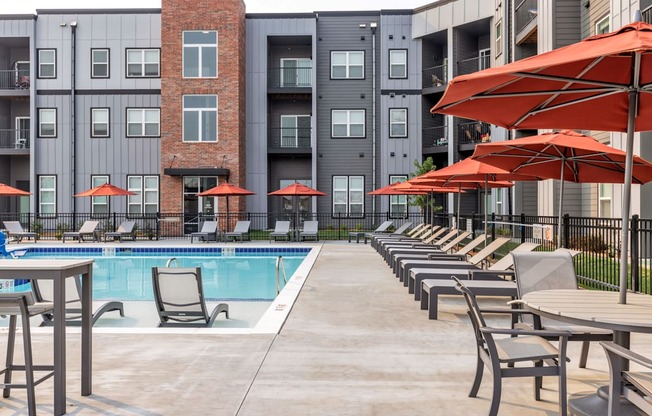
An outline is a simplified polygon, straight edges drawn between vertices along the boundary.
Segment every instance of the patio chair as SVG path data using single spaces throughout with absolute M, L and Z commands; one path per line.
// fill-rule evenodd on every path
M 499 328 L 487 325 L 473 293 L 467 288 L 461 280 L 454 278 L 457 284 L 456 289 L 462 293 L 467 304 L 468 312 L 475 335 L 477 356 L 476 373 L 469 397 L 476 397 L 481 383 L 485 365 L 493 376 L 493 391 L 489 415 L 494 416 L 498 414 L 501 397 L 503 377 L 534 377 L 535 400 L 540 400 L 540 390 L 542 386 L 542 376 L 558 376 L 559 400 L 559 410 L 561 415 L 565 416 L 567 412 L 566 369 L 566 350 L 569 333 L 565 331 Z M 526 311 L 515 309 L 493 309 L 489 312 L 496 313 L 520 314 Z M 557 348 L 544 337 L 553 338 L 559 340 Z M 524 366 L 528 362 L 532 362 L 533 366 Z
M 104 241 L 107 242 L 107 239 L 115 240 L 117 237 L 121 243 L 125 239 L 129 239 L 135 241 L 134 226 L 135 228 L 135 221 L 123 221 L 119 226 L 115 232 L 108 232 L 104 234 Z
M 34 387 L 54 375 L 54 365 L 34 365 L 33 361 L 31 341 L 30 317 L 53 309 L 52 303 L 36 303 L 31 292 L 0 293 L 0 314 L 10 316 L 5 368 L 0 370 L 0 374 L 4 374 L 3 397 L 9 397 L 12 389 L 21 388 L 27 390 L 27 397 L 28 415 L 33 416 L 37 415 Z M 14 364 L 14 355 L 17 327 L 17 318 L 20 314 L 21 320 L 21 326 L 24 364 Z M 25 371 L 25 382 L 12 382 L 13 373 L 19 370 Z M 34 371 L 47 372 L 39 378 L 35 379 Z
M 411 221 L 407 221 L 394 231 L 386 234 L 388 235 L 386 236 L 393 237 L 405 237 L 404 233 L 411 227 L 413 223 Z M 366 245 L 368 238 L 365 234 L 364 241 Z M 371 238 L 372 240 L 377 236 L 372 236 Z
M 535 252 L 527 253 L 523 252 L 513 253 L 515 278 L 517 285 L 519 298 L 525 294 L 536 290 L 557 289 L 578 289 L 577 277 L 574 266 L 572 252 L 560 250 L 553 252 Z M 613 335 L 611 331 L 585 326 L 574 325 L 535 316 L 534 319 L 522 321 L 521 325 L 526 325 L 538 329 L 567 330 L 571 335 L 569 341 L 583 341 L 579 365 L 580 368 L 585 368 L 589 349 L 589 341 L 609 341 L 613 339 Z
M 211 327 L 219 314 L 224 312 L 227 319 L 229 318 L 228 305 L 223 303 L 218 304 L 209 315 L 204 296 L 201 274 L 201 268 L 168 268 L 152 267 L 152 274 L 155 302 L 160 320 L 159 327 Z
M 203 241 L 207 242 L 211 240 L 217 241 L 217 236 L 218 232 L 217 229 L 218 225 L 217 221 L 204 221 L 204 222 L 200 231 L 191 233 L 191 245 L 196 237 L 197 238 Z
M 621 397 L 625 395 L 628 401 L 648 415 L 652 414 L 652 372 L 648 371 L 624 371 L 623 366 L 623 361 L 635 363 L 647 369 L 652 370 L 652 360 L 642 356 L 624 347 L 609 341 L 601 341 L 600 343 L 605 350 L 608 359 L 610 371 L 609 406 L 609 414 L 620 414 L 624 413 L 618 409 L 621 407 Z
M 81 312 L 82 284 L 79 275 L 65 279 L 66 315 L 66 326 L 81 326 Z M 53 281 L 42 279 L 35 279 L 30 281 L 36 302 L 51 302 L 54 297 L 54 290 Z M 92 315 L 92 326 L 106 312 L 116 311 L 124 318 L 124 306 L 122 302 L 116 301 L 109 301 L 100 306 Z M 39 326 L 52 326 L 56 318 L 51 311 L 41 313 L 43 321 Z
M 4 221 L 3 224 L 8 233 L 8 237 L 14 238 L 19 244 L 23 238 L 31 239 L 33 238 L 35 243 L 37 238 L 37 233 L 31 232 L 26 232 L 23 228 L 19 221 Z
M 238 221 L 235 226 L 233 231 L 225 233 L 225 240 L 228 241 L 231 237 L 235 242 L 239 238 L 241 242 L 245 239 L 250 240 L 249 230 L 251 221 Z
M 304 221 L 303 229 L 300 233 L 300 241 L 304 241 L 308 239 L 314 239 L 315 241 L 319 241 L 318 226 L 318 221 Z
M 369 233 L 365 233 L 363 234 L 365 238 L 365 239 L 370 238 L 377 234 L 388 234 L 388 229 L 393 225 L 393 221 L 389 220 L 385 221 L 379 226 L 376 229 Z M 351 232 L 353 233 L 349 233 L 349 235 L 353 234 L 353 237 L 357 237 L 358 232 Z
M 83 224 L 79 231 L 63 232 L 63 242 L 65 243 L 66 239 L 76 239 L 80 242 L 85 241 L 85 237 L 91 237 L 92 240 L 98 242 L 100 241 L 97 229 L 100 221 L 88 220 L 83 223 Z
M 279 238 L 289 242 L 290 238 L 290 221 L 276 221 L 275 228 L 269 235 L 269 239 L 270 243 L 273 241 L 278 241 Z

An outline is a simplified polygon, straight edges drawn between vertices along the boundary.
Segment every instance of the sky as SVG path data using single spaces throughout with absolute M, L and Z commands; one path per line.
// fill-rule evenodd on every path
M 248 13 L 260 13 L 303 12 L 343 10 L 413 9 L 433 2 L 436 0 L 359 0 L 355 1 L 347 0 L 245 0 L 246 7 Z M 29 14 L 34 13 L 36 9 L 65 9 L 112 8 L 116 9 L 125 8 L 161 8 L 161 0 L 17 0 L 13 1 L 7 0 L 0 0 L 0 14 Z

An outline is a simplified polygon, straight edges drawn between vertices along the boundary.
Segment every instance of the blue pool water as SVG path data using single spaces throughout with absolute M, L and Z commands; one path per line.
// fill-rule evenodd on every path
M 204 293 L 207 300 L 226 300 L 271 301 L 276 297 L 276 271 L 275 266 L 278 256 L 282 256 L 288 280 L 305 258 L 310 249 L 234 249 L 228 252 L 223 252 L 219 249 L 189 249 L 109 249 L 95 248 L 91 250 L 86 249 L 58 248 L 53 249 L 35 248 L 27 251 L 23 258 L 93 258 L 95 262 L 93 268 L 93 299 L 98 300 L 153 300 L 151 267 L 164 267 L 169 258 L 177 258 L 172 267 L 201 267 Z

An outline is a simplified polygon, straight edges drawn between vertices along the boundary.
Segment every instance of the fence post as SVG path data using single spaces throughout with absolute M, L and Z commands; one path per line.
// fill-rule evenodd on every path
M 631 251 L 631 269 L 632 289 L 636 292 L 640 292 L 639 269 L 639 216 L 636 214 L 632 216 L 630 229 L 631 231 L 631 239 L 630 243 Z
M 491 237 L 492 241 L 495 240 L 496 236 L 495 235 L 495 213 L 492 213 L 491 218 L 492 223 L 491 226 Z
M 161 217 L 160 212 L 161 211 L 157 212 L 155 216 L 156 226 L 156 237 L 157 241 L 160 240 L 161 231 L 160 228 L 160 221 Z
M 338 217 L 337 215 L 338 220 L 337 225 L 337 234 L 338 238 L 336 239 L 340 240 L 341 238 L 341 214 L 342 213 L 338 212 Z
M 520 237 L 520 242 L 523 243 L 525 242 L 525 231 L 526 229 L 524 225 L 525 225 L 525 215 L 526 214 L 522 213 L 520 215 L 520 223 L 519 227 Z
M 564 214 L 563 219 L 563 232 L 564 236 L 563 241 L 563 247 L 566 248 L 570 248 L 569 245 L 570 238 L 569 237 L 570 225 L 569 227 L 570 218 L 569 214 Z

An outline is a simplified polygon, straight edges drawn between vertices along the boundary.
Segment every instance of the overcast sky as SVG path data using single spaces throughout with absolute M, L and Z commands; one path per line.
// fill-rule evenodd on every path
M 347 0 L 245 0 L 248 13 L 304 12 L 336 10 L 369 10 L 392 9 L 412 9 L 436 1 L 434 0 L 359 0 L 355 1 Z M 161 8 L 161 0 L 0 0 L 0 14 L 33 13 L 37 9 L 57 9 L 78 8 L 82 9 L 93 8 Z

